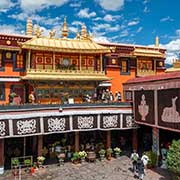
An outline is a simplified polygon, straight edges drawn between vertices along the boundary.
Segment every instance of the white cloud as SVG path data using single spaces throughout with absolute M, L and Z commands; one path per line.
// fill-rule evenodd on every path
M 160 46 L 166 49 L 167 49 L 166 56 L 166 61 L 164 62 L 171 64 L 173 63 L 173 60 L 178 58 L 180 51 L 180 37 L 179 39 L 173 40 L 166 44 L 163 44 Z
M 106 21 L 114 21 L 113 17 L 111 16 L 113 15 L 108 14 L 106 15 L 105 15 L 103 19 Z
M 143 13 L 146 13 L 150 12 L 150 11 L 146 5 L 143 11 L 145 12 Z
M 48 8 L 50 6 L 57 6 L 59 7 L 63 5 L 69 1 L 70 0 L 36 0 L 38 1 L 30 0 L 19 0 L 20 5 L 21 9 L 25 12 L 30 12 L 39 11 L 45 8 Z
M 138 33 L 142 31 L 143 27 L 139 27 L 136 32 Z
M 93 31 L 99 32 L 97 31 L 111 32 L 115 32 L 120 30 L 121 28 L 121 26 L 117 24 L 115 25 L 108 24 L 104 23 L 106 24 L 95 24 L 95 26 L 93 26 L 92 30 L 93 28 Z
M 2 24 L 4 25 L 1 25 L 0 31 L 1 33 L 12 34 L 21 34 L 22 30 L 23 29 L 19 29 L 20 27 L 21 26 L 17 26 Z
M 100 42 L 105 43 L 106 43 L 110 42 L 108 38 L 104 36 L 95 36 L 97 37 L 93 37 L 93 40 L 100 43 Z
M 138 24 L 140 22 L 137 20 L 135 20 L 130 22 L 129 21 L 128 26 L 133 26 Z
M 179 38 L 180 36 L 180 29 L 176 30 L 176 34 Z
M 123 7 L 124 3 L 124 0 L 96 0 L 100 5 L 103 9 L 108 10 L 115 11 L 119 10 Z
M 100 17 L 97 17 L 92 20 L 97 21 L 104 19 Z
M 125 37 L 129 35 L 129 33 L 127 29 L 123 30 L 120 34 L 119 37 Z
M 72 3 L 71 2 L 70 7 L 76 8 L 81 6 L 81 2 L 77 2 L 76 3 Z
M 14 3 L 10 0 L 1 0 L 0 3 L 0 12 L 7 12 L 8 10 L 9 9 L 15 6 L 17 4 L 15 3 Z
M 143 4 L 147 4 L 150 0 L 144 0 L 143 3 Z
M 90 18 L 96 16 L 96 13 L 94 12 L 89 13 L 89 8 L 87 8 L 80 10 L 80 12 L 78 14 L 79 17 L 84 18 Z
M 173 19 L 168 16 L 166 17 L 165 17 L 161 19 L 160 18 L 160 22 L 173 21 L 175 20 Z

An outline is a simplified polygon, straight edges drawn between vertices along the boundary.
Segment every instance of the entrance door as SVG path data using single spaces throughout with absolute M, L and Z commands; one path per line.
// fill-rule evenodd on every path
M 24 94 L 25 94 L 24 90 L 24 86 L 20 85 L 15 85 L 13 88 L 15 93 L 21 98 L 21 103 L 24 103 L 25 101 L 25 99 Z

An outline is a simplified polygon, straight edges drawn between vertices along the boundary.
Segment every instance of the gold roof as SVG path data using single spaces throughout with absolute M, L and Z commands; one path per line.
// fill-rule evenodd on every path
M 180 60 L 175 60 L 177 61 L 173 62 L 173 67 L 166 69 L 165 73 L 166 71 L 167 73 L 170 72 L 180 71 Z
M 166 56 L 164 54 L 159 51 L 159 49 L 152 49 L 138 48 L 136 47 L 133 53 L 134 56 L 141 56 L 156 57 L 163 58 Z
M 101 81 L 108 80 L 112 79 L 105 76 L 100 76 L 90 75 L 92 76 L 86 75 L 82 76 L 66 75 L 58 75 L 60 76 L 54 75 L 45 75 L 41 76 L 38 74 L 29 74 L 27 75 L 22 77 L 23 80 L 46 80 L 65 81 L 71 80 L 72 81 Z
M 66 39 L 42 37 L 37 38 L 37 37 L 32 38 L 32 39 L 25 42 L 21 43 L 21 47 L 25 49 L 40 50 L 51 51 L 60 52 L 79 53 L 94 53 L 92 54 L 99 53 L 107 53 L 111 52 L 109 48 L 107 47 L 102 46 L 89 39 Z

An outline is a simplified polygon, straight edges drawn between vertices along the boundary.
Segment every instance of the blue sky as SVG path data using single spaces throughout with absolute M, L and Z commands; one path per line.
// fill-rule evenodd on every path
M 180 0 L 105 0 L 33 0 L 0 0 L 0 32 L 2 33 L 25 34 L 26 22 L 28 17 L 32 19 L 34 24 L 38 24 L 43 31 L 44 35 L 47 35 L 50 29 L 56 29 L 56 34 L 60 36 L 63 20 L 66 15 L 69 32 L 69 37 L 75 37 L 76 32 L 80 32 L 82 24 L 85 24 L 89 33 L 91 33 L 96 41 L 124 43 L 128 44 L 153 45 L 155 41 L 155 37 L 159 35 L 160 45 L 167 49 L 167 57 L 166 62 L 171 63 L 175 57 L 176 59 L 180 51 Z

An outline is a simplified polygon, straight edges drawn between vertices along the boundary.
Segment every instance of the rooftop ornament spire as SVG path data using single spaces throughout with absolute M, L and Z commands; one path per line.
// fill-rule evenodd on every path
M 65 16 L 64 20 L 62 32 L 62 36 L 63 38 L 67 38 L 68 36 L 68 32 L 67 25 L 66 18 Z
M 158 47 L 159 47 L 159 37 L 157 35 L 155 41 L 155 46 Z
M 83 23 L 81 33 L 83 39 L 86 39 L 87 37 L 87 32 L 86 27 Z
M 32 21 L 31 19 L 27 19 L 26 30 L 26 35 L 28 35 L 32 36 L 33 32 L 33 28 Z

